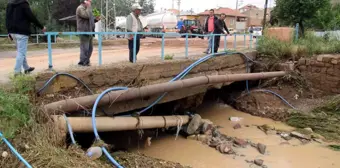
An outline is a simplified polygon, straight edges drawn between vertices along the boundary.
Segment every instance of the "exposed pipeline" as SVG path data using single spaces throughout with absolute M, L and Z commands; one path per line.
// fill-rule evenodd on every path
M 146 86 L 139 88 L 132 88 L 128 90 L 114 91 L 109 93 L 104 96 L 98 104 L 100 106 L 111 104 L 115 102 L 130 100 L 138 98 L 142 98 L 160 93 L 175 91 L 175 90 L 210 84 L 217 84 L 222 83 L 249 80 L 256 80 L 269 78 L 276 77 L 280 77 L 286 75 L 286 72 L 282 71 L 273 72 L 237 74 L 218 75 L 210 76 L 204 76 L 193 78 L 176 81 L 169 83 L 165 83 L 157 84 Z M 64 114 L 61 112 L 71 112 L 86 108 L 90 109 L 93 105 L 99 95 L 89 95 L 91 96 L 80 97 L 72 99 L 68 99 L 48 104 L 43 107 L 48 113 L 53 114 Z
M 141 129 L 146 129 L 163 128 L 174 127 L 178 125 L 178 123 L 185 124 L 189 123 L 189 116 L 186 115 L 182 116 L 142 116 L 137 118 L 135 117 L 96 117 L 96 127 L 99 132 L 122 131 L 134 130 Z M 68 128 L 67 127 L 67 121 L 72 128 L 73 132 L 83 133 L 86 132 L 93 132 L 92 121 L 91 117 L 72 117 L 68 118 L 68 122 L 62 115 L 58 116 L 52 116 L 53 120 L 57 125 L 60 130 L 67 132 Z

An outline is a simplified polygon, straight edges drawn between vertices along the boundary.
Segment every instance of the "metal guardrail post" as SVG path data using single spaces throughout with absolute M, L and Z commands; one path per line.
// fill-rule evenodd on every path
M 244 34 L 244 48 L 246 48 L 246 34 Z
M 37 42 L 35 43 L 39 44 L 39 36 L 37 34 L 36 37 Z
M 237 37 L 236 36 L 238 35 L 234 34 L 234 49 L 236 50 L 237 41 Z
M 227 35 L 224 35 L 224 51 L 227 51 Z
M 163 32 L 162 36 L 162 40 L 161 53 L 161 58 L 164 62 L 164 47 L 165 43 L 164 45 L 165 41 L 165 35 Z
M 252 49 L 253 37 L 252 33 L 251 35 L 250 33 L 250 43 L 249 48 Z
M 137 54 L 136 49 L 137 45 L 136 47 L 137 43 L 136 45 L 137 41 L 137 33 L 134 33 L 133 44 L 133 63 L 136 63 L 136 56 Z
M 188 40 L 188 34 L 186 34 L 186 39 L 185 43 L 186 41 L 185 48 L 185 55 L 187 59 L 188 57 L 188 49 L 189 45 Z
M 57 35 L 54 35 L 54 40 L 55 42 L 53 43 L 57 43 Z
M 210 37 L 212 38 L 211 41 L 212 45 L 211 43 L 211 53 L 214 54 L 215 53 L 214 49 L 215 51 L 215 34 L 211 34 Z
M 99 62 L 99 66 L 102 65 L 102 34 L 98 34 L 98 58 L 99 56 L 98 60 L 99 58 L 98 64 Z
M 299 23 L 296 23 L 296 26 L 295 30 L 296 28 L 295 32 L 296 30 L 295 35 L 295 40 L 297 41 L 299 37 Z
M 52 60 L 52 49 L 51 38 L 51 34 L 47 34 L 48 38 L 47 36 L 48 42 L 48 65 L 49 63 L 48 67 L 51 71 L 53 67 Z

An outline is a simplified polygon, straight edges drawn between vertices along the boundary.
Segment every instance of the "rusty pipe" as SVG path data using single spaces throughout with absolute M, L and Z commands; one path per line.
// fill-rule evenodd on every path
M 138 98 L 142 98 L 160 93 L 171 92 L 180 89 L 193 87 L 202 85 L 223 83 L 228 82 L 240 81 L 247 80 L 256 80 L 283 76 L 287 73 L 283 71 L 279 71 L 277 72 L 249 73 L 243 74 L 232 74 L 222 75 L 204 76 L 187 79 L 171 82 L 157 84 L 145 86 L 140 88 L 132 88 L 128 90 L 124 91 L 117 91 L 111 92 L 104 96 L 99 103 L 98 106 L 108 105 L 114 102 L 118 102 L 123 101 L 130 100 Z M 99 94 L 93 95 L 63 100 L 45 105 L 44 108 L 45 111 L 51 114 L 62 114 L 66 112 L 71 112 L 76 111 L 82 109 L 90 109 L 93 105 L 95 101 Z
M 120 131 L 124 131 L 142 129 L 167 128 L 170 127 L 174 127 L 178 125 L 186 125 L 189 121 L 189 116 L 154 116 L 146 117 L 148 116 L 139 117 L 139 126 L 138 123 L 138 119 L 134 117 L 97 117 L 96 119 L 97 123 L 96 127 L 99 132 Z M 71 126 L 73 132 L 85 133 L 88 132 L 93 132 L 92 122 L 90 117 L 69 117 L 68 122 Z M 58 128 L 63 132 L 67 132 L 67 125 L 66 121 L 64 117 L 55 115 L 52 118 Z

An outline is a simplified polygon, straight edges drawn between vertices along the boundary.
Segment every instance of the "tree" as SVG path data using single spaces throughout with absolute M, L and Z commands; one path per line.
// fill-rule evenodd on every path
M 304 25 L 306 21 L 315 17 L 317 12 L 331 2 L 328 0 L 276 0 L 276 7 L 275 7 L 277 19 L 278 18 L 280 22 L 281 20 L 290 24 L 293 25 L 296 23 L 299 23 L 301 36 L 304 36 L 305 29 Z

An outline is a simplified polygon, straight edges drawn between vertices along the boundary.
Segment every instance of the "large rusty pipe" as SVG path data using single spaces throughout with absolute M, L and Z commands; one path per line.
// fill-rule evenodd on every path
M 139 118 L 139 126 L 138 123 L 138 119 L 134 117 L 97 117 L 96 119 L 97 123 L 96 127 L 99 132 L 120 131 L 124 131 L 141 129 L 145 129 L 164 128 L 173 127 L 179 125 L 186 125 L 189 121 L 189 116 L 144 116 Z M 73 132 L 78 132 L 82 133 L 87 132 L 93 132 L 92 121 L 90 117 L 69 117 L 68 122 L 71 126 Z M 52 116 L 55 123 L 60 130 L 67 133 L 67 124 L 65 118 L 62 116 Z
M 118 102 L 123 101 L 130 100 L 138 98 L 142 98 L 153 95 L 161 93 L 174 91 L 180 89 L 210 84 L 215 84 L 229 82 L 249 80 L 256 80 L 283 76 L 287 73 L 283 71 L 279 71 L 277 72 L 251 73 L 241 74 L 216 75 L 212 76 L 204 76 L 187 79 L 177 81 L 173 82 L 163 83 L 145 86 L 140 88 L 132 88 L 128 90 L 124 91 L 119 91 L 111 92 L 104 96 L 99 103 L 98 106 L 108 105 L 114 102 Z M 72 112 L 81 109 L 90 109 L 93 105 L 95 101 L 99 94 L 93 95 L 71 99 L 68 99 L 48 104 L 44 106 L 45 111 L 52 114 L 61 114 L 67 112 Z

